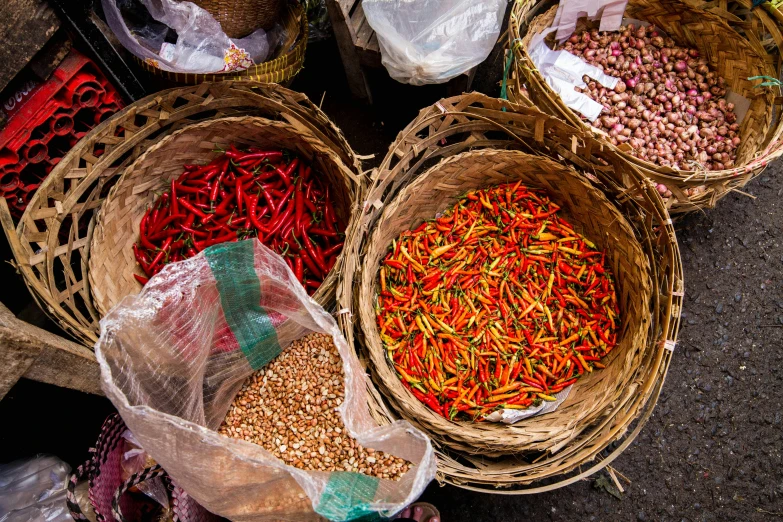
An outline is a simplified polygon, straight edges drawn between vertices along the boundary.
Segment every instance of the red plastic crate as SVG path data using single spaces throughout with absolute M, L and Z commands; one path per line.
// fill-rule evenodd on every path
M 82 54 L 73 49 L 47 81 L 39 84 L 30 82 L 2 104 L 8 123 L 0 133 L 0 192 L 6 199 L 12 215 L 17 219 L 21 217 L 33 193 L 63 156 L 92 128 L 119 110 L 124 105 L 118 93 L 109 83 L 95 64 Z

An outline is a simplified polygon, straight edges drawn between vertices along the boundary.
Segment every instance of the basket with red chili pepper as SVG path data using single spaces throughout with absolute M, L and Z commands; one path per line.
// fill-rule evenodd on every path
M 337 152 L 308 127 L 254 116 L 241 116 L 215 119 L 183 127 L 154 144 L 124 171 L 101 207 L 91 245 L 89 264 L 93 301 L 99 313 L 103 315 L 124 297 L 138 292 L 143 284 L 167 264 L 190 258 L 212 245 L 255 237 L 282 256 L 310 295 L 325 307 L 334 298 L 335 268 L 341 258 L 344 233 L 362 189 L 359 176 L 345 164 Z
M 682 267 L 673 226 L 661 197 L 641 174 L 589 134 L 579 134 L 563 122 L 535 110 L 473 93 L 441 100 L 425 109 L 401 132 L 377 170 L 364 199 L 374 202 L 348 230 L 338 290 L 339 323 L 345 337 L 363 350 L 375 389 L 369 394 L 372 416 L 386 424 L 402 419 L 426 431 L 438 453 L 438 476 L 450 484 L 487 493 L 533 493 L 550 491 L 589 477 L 617 457 L 637 436 L 651 414 L 663 384 L 677 336 L 683 291 Z M 459 400 L 453 419 L 445 417 L 442 406 L 463 396 L 475 404 L 480 389 L 498 396 L 523 390 L 527 397 L 542 404 L 493 410 L 482 423 L 473 420 L 476 408 Z M 414 377 L 426 391 L 425 379 L 445 391 L 427 405 L 413 393 L 426 394 L 405 380 L 390 361 L 388 346 L 393 346 L 390 360 L 419 370 L 418 358 L 428 372 Z M 397 311 L 381 337 L 378 315 L 379 295 Z M 401 357 L 421 332 L 427 331 L 425 354 L 416 351 L 413 363 Z M 596 317 L 606 340 L 596 330 L 574 341 L 568 338 L 595 319 L 583 317 L 580 311 Z M 503 391 L 506 369 L 517 354 L 517 363 L 527 357 L 532 368 L 509 365 L 509 385 L 516 370 L 517 390 Z M 554 326 L 566 327 L 554 342 L 546 312 L 529 302 L 543 296 Z M 483 337 L 448 333 L 469 317 L 462 329 L 474 332 L 487 316 Z M 601 344 L 595 358 L 582 363 L 577 356 L 592 353 L 579 347 Z M 520 211 L 514 217 L 503 204 L 507 190 Z M 537 395 L 546 386 L 559 400 L 553 403 Z M 553 391 L 588 367 L 592 367 L 561 392 Z M 610 306 L 609 325 L 600 319 L 599 306 Z M 561 344 L 571 348 L 563 376 Z M 440 274 L 438 283 L 423 280 L 435 268 Z M 407 292 L 409 265 L 416 299 Z M 505 231 L 509 216 L 519 226 Z M 426 271 L 420 273 L 401 248 Z M 447 356 L 435 354 L 433 339 Z M 428 251 L 443 247 L 434 260 Z M 507 186 L 493 201 L 492 191 Z M 612 284 L 615 296 L 604 300 Z M 476 220 L 468 219 L 468 209 L 475 211 Z M 529 345 L 543 345 L 535 355 Z M 381 269 L 388 294 L 383 295 Z M 588 287 L 601 280 L 586 297 Z
M 442 417 L 482 421 L 493 411 L 503 409 L 526 409 L 543 401 L 556 401 L 556 394 L 571 386 L 584 374 L 606 367 L 599 361 L 616 346 L 616 328 L 620 320 L 613 279 L 605 264 L 605 255 L 557 212 L 561 209 L 542 191 L 529 189 L 519 181 L 470 192 L 440 216 L 400 235 L 393 243 L 380 268 L 376 318 L 383 346 L 402 383 L 416 398 Z
M 290 151 L 250 149 L 241 151 L 232 146 L 205 166 L 185 165 L 183 172 L 144 214 L 139 226 L 139 242 L 133 245 L 134 257 L 147 277 L 133 274 L 142 285 L 167 264 L 192 257 L 212 245 L 255 237 L 281 255 L 310 295 L 316 291 L 334 265 L 343 245 L 342 237 L 343 225 L 338 222 L 329 193 L 329 187 L 311 167 Z

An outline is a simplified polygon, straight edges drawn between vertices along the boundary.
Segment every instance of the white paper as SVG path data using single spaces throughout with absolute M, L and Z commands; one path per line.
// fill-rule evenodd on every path
M 543 401 L 538 407 L 531 407 L 525 410 L 509 409 L 497 410 L 486 417 L 486 420 L 492 422 L 499 422 L 508 424 L 512 424 L 529 417 L 542 414 L 549 413 L 556 410 L 567 398 L 573 386 L 569 386 L 553 396 L 558 400 L 554 401 Z
M 599 31 L 615 31 L 619 29 L 622 23 L 623 16 L 628 0 L 561 0 L 552 27 L 557 29 L 556 39 L 561 43 L 572 35 L 576 28 L 577 21 L 581 18 L 586 16 L 590 20 L 600 20 Z
M 580 58 L 567 51 L 554 51 L 549 48 L 544 41 L 545 37 L 555 29 L 551 28 L 533 36 L 528 50 L 529 56 L 548 84 L 561 98 L 567 106 L 583 115 L 591 121 L 597 119 L 603 109 L 602 105 L 584 94 L 576 91 L 575 87 L 583 88 L 587 86 L 581 78 L 585 75 L 589 76 L 608 89 L 614 89 L 619 79 L 605 74 L 600 68 L 590 65 Z

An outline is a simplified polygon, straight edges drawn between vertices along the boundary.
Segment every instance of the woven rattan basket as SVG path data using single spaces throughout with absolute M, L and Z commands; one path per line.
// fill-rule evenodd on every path
M 231 38 L 241 38 L 260 28 L 267 29 L 271 28 L 278 19 L 285 0 L 194 0 L 195 4 L 209 12 L 220 24 L 224 32 Z
M 138 293 L 142 287 L 133 274 L 144 275 L 134 258 L 132 246 L 139 239 L 139 223 L 147 210 L 157 198 L 181 173 L 184 164 L 207 164 L 231 144 L 241 149 L 252 146 L 264 149 L 289 149 L 312 165 L 314 170 L 324 176 L 331 189 L 335 211 L 342 222 L 349 223 L 359 189 L 355 181 L 355 175 L 328 146 L 312 133 L 288 123 L 256 117 L 234 117 L 211 120 L 185 127 L 165 137 L 149 149 L 127 168 L 111 190 L 99 212 L 90 250 L 88 271 L 94 304 L 99 314 L 104 315 L 125 296 Z M 313 297 L 327 308 L 334 298 L 336 276 L 340 263 L 339 256 L 337 262 Z
M 429 433 L 438 449 L 440 479 L 470 489 L 511 493 L 535 493 L 569 484 L 606 466 L 633 440 L 652 411 L 664 379 L 678 331 L 683 285 L 679 253 L 670 219 L 652 184 L 610 149 L 601 146 L 590 134 L 582 133 L 540 111 L 472 94 L 441 101 L 423 111 L 398 137 L 374 177 L 363 216 L 349 232 L 338 292 L 341 328 L 349 340 L 356 340 L 377 387 L 372 390 L 374 416 L 382 424 L 401 416 Z M 381 352 L 372 309 L 379 259 L 394 236 L 451 204 L 465 189 L 496 184 L 518 178 L 532 186 L 543 187 L 568 210 L 568 217 L 609 252 L 610 265 L 617 276 L 623 321 L 621 332 L 623 349 L 608 361 L 607 368 L 576 384 L 572 395 L 556 412 L 527 419 L 513 426 L 451 422 L 436 416 L 403 389 Z
M 679 43 L 697 48 L 718 74 L 724 77 L 732 91 L 751 100 L 750 106 L 741 124 L 740 132 L 742 141 L 734 167 L 723 171 L 692 170 L 677 170 L 641 160 L 632 155 L 629 146 L 616 149 L 623 158 L 636 166 L 649 178 L 668 187 L 673 195 L 664 202 L 671 213 L 681 213 L 712 207 L 730 191 L 740 189 L 783 152 L 779 139 L 783 129 L 779 116 L 780 92 L 777 88 L 753 88 L 758 82 L 748 81 L 749 77 L 764 75 L 775 77 L 779 69 L 777 47 L 783 40 L 775 22 L 763 11 L 739 12 L 755 22 L 747 23 L 713 2 L 708 5 L 696 0 L 694 8 L 679 0 L 629 0 L 625 16 L 653 23 Z M 529 57 L 527 47 L 533 35 L 550 26 L 555 16 L 557 3 L 551 1 L 521 0 L 514 4 L 510 20 L 509 45 L 515 57 L 509 89 L 509 98 L 515 100 L 515 94 L 525 85 L 533 103 L 544 111 L 562 118 L 585 131 L 592 131 L 592 127 L 563 103 L 561 99 L 548 85 Z M 701 7 L 719 8 L 721 16 Z M 732 29 L 727 20 L 734 22 L 737 30 Z
M 253 66 L 245 70 L 222 73 L 200 74 L 171 72 L 161 69 L 146 61 L 136 59 L 140 65 L 154 75 L 162 77 L 175 84 L 186 85 L 192 85 L 209 82 L 244 80 L 271 83 L 288 84 L 301 69 L 303 65 L 308 37 L 308 25 L 304 9 L 297 4 L 286 4 L 281 16 L 280 22 L 284 29 L 285 39 L 281 44 L 274 58 Z
M 189 124 L 235 115 L 252 115 L 286 123 L 316 136 L 356 174 L 355 183 L 361 183 L 360 163 L 339 130 L 306 96 L 276 85 L 251 82 L 219 82 L 167 90 L 139 100 L 93 129 L 58 163 L 34 195 L 19 223 L 14 224 L 4 200 L 0 197 L 0 220 L 14 255 L 15 263 L 33 296 L 44 311 L 66 331 L 89 347 L 96 341 L 100 316 L 93 303 L 87 275 L 89 252 L 96 214 L 112 186 L 125 168 L 161 138 Z

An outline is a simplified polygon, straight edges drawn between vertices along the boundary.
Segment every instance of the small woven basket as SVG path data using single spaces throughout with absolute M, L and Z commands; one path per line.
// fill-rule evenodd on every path
M 223 30 L 229 38 L 241 38 L 260 28 L 267 29 L 271 28 L 278 19 L 285 0 L 193 0 L 193 3 L 209 12 L 220 24 Z
M 289 124 L 317 137 L 355 174 L 354 181 L 358 187 L 363 182 L 359 161 L 339 130 L 306 96 L 273 84 L 226 81 L 172 89 L 149 96 L 134 103 L 93 129 L 59 162 L 33 196 L 19 223 L 14 223 L 4 198 L 0 198 L 0 221 L 12 250 L 16 266 L 39 306 L 70 335 L 91 348 L 97 339 L 99 314 L 93 303 L 87 272 L 95 216 L 112 186 L 127 167 L 159 140 L 183 127 L 194 123 L 239 115 L 251 115 Z
M 345 312 L 340 317 L 341 328 L 350 342 L 356 339 L 377 388 L 370 389 L 372 413 L 381 425 L 402 417 L 430 434 L 438 450 L 439 479 L 465 488 L 502 493 L 534 493 L 554 489 L 583 478 L 610 463 L 634 439 L 649 416 L 661 389 L 678 331 L 682 292 L 682 269 L 672 223 L 654 187 L 639 172 L 591 136 L 537 110 L 473 94 L 443 100 L 424 110 L 397 138 L 374 177 L 364 214 L 349 231 L 337 295 L 339 307 Z M 579 379 L 568 399 L 555 412 L 526 419 L 514 425 L 449 421 L 432 413 L 404 388 L 386 360 L 377 330 L 373 307 L 379 263 L 393 237 L 448 207 L 467 189 L 490 186 L 514 180 L 545 189 L 562 206 L 568 218 L 607 252 L 607 260 L 617 278 L 622 321 L 619 346 L 607 357 L 607 368 Z M 592 465 L 587 464 L 598 456 L 603 459 Z
M 343 223 L 349 223 L 357 194 L 356 176 L 328 146 L 312 133 L 288 123 L 256 117 L 234 117 L 210 120 L 182 128 L 156 143 L 127 168 L 112 189 L 100 209 L 92 239 L 89 260 L 89 275 L 93 301 L 99 314 L 104 315 L 125 296 L 138 293 L 142 287 L 133 274 L 144 276 L 133 255 L 132 245 L 139 241 L 139 224 L 146 211 L 182 172 L 184 164 L 208 164 L 231 144 L 238 148 L 285 149 L 292 150 L 323 176 L 330 187 L 336 213 Z M 328 308 L 333 299 L 340 257 L 313 297 L 317 301 Z
M 241 71 L 234 71 L 223 73 L 198 74 L 190 73 L 180 73 L 163 70 L 146 61 L 137 58 L 138 63 L 149 72 L 156 76 L 162 77 L 175 84 L 184 85 L 194 85 L 206 82 L 214 82 L 234 80 L 250 80 L 259 82 L 270 83 L 288 84 L 301 69 L 303 65 L 308 37 L 308 29 L 307 18 L 303 7 L 297 4 L 286 4 L 281 16 L 280 22 L 284 29 L 285 39 L 280 45 L 275 57 Z
M 752 22 L 748 23 L 713 2 L 694 1 L 695 8 L 679 0 L 630 0 L 626 9 L 626 16 L 654 24 L 680 44 L 696 47 L 709 62 L 712 69 L 725 78 L 732 91 L 750 100 L 750 106 L 741 124 L 740 135 L 742 141 L 734 167 L 723 171 L 691 170 L 676 170 L 636 158 L 627 144 L 616 148 L 577 113 L 568 108 L 547 83 L 528 55 L 527 48 L 532 37 L 552 24 L 558 5 L 550 0 L 520 0 L 514 4 L 509 25 L 509 46 L 515 57 L 509 89 L 511 101 L 516 101 L 516 94 L 526 87 L 532 102 L 547 113 L 563 118 L 583 131 L 594 132 L 604 144 L 617 150 L 621 157 L 641 170 L 649 178 L 668 187 L 673 195 L 664 202 L 672 214 L 714 207 L 717 201 L 733 190 L 740 189 L 761 172 L 771 160 L 783 154 L 780 138 L 783 133 L 783 122 L 780 117 L 780 88 L 757 88 L 748 77 L 764 75 L 776 77 L 780 69 L 777 49 L 783 42 L 778 26 L 766 12 L 760 9 L 751 12 L 732 1 L 733 8 Z M 727 21 L 734 23 L 737 30 L 732 29 Z

